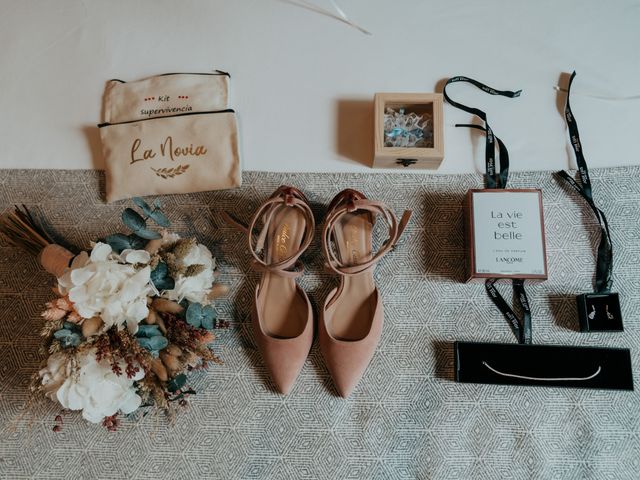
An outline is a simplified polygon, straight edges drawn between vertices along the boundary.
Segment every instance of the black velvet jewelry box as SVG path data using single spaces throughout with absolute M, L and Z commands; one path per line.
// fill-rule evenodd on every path
M 619 296 L 617 293 L 591 293 L 576 296 L 580 328 L 582 332 L 603 331 L 624 331 L 623 326 Z
M 473 383 L 562 387 L 626 390 L 633 390 L 633 379 L 629 349 L 612 348 L 492 343 L 454 342 L 455 378 L 456 382 Z

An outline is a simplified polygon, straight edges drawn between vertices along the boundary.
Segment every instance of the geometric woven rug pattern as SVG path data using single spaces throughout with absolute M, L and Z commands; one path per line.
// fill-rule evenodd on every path
M 453 340 L 516 342 L 506 321 L 488 298 L 483 283 L 465 284 L 461 202 L 466 190 L 483 186 L 480 175 L 330 174 L 244 172 L 241 189 L 162 197 L 173 230 L 184 236 L 195 236 L 216 255 L 222 280 L 232 288 L 227 298 L 217 304 L 219 316 L 231 322 L 212 345 L 224 363 L 192 375 L 190 383 L 199 392 L 172 425 L 162 415 L 124 421 L 116 433 L 108 433 L 103 427 L 86 423 L 78 413 L 65 413 L 62 432 L 51 431 L 60 408 L 46 399 L 27 408 L 29 378 L 43 359 L 38 352 L 40 317 L 54 279 L 39 269 L 36 260 L 0 240 L 0 478 L 95 479 L 100 478 L 335 479 L 637 479 L 640 471 L 640 396 L 635 392 L 461 384 L 453 382 Z M 244 219 L 280 184 L 295 185 L 307 194 L 320 226 L 327 204 L 340 189 L 351 187 L 390 205 L 399 216 L 405 207 L 415 211 L 401 244 L 380 263 L 374 274 L 385 304 L 385 321 L 381 343 L 361 382 L 349 399 L 338 398 L 316 343 L 290 395 L 275 394 L 255 347 L 247 321 L 257 274 L 251 270 L 245 237 L 221 222 L 219 212 L 225 209 Z M 534 343 L 631 347 L 635 384 L 640 385 L 640 167 L 595 170 L 591 173 L 596 202 L 606 212 L 612 232 L 615 258 L 614 291 L 620 292 L 625 331 L 616 333 L 579 333 L 574 296 L 591 291 L 599 229 L 583 200 L 563 186 L 548 172 L 511 174 L 510 188 L 542 187 L 547 240 L 549 279 L 526 288 L 532 305 Z M 0 210 L 23 203 L 46 216 L 52 232 L 85 249 L 91 240 L 122 229 L 119 216 L 128 200 L 109 205 L 103 201 L 104 175 L 98 171 L 0 170 Z M 300 283 L 318 306 L 337 280 L 324 270 L 317 237 L 303 260 L 308 268 Z

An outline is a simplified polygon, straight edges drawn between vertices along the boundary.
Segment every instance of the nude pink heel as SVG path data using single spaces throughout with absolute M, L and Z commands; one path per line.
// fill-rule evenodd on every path
M 382 203 L 366 199 L 362 193 L 349 189 L 339 193 L 331 203 L 323 231 L 322 246 L 329 268 L 340 276 L 340 285 L 328 295 L 323 308 L 319 325 L 319 336 L 321 351 L 339 394 L 343 397 L 349 397 L 371 361 L 381 336 L 384 315 L 382 302 L 373 278 L 373 271 L 378 261 L 396 245 L 410 219 L 411 211 L 406 210 L 399 222 L 390 208 Z M 377 215 L 383 216 L 389 227 L 388 238 L 376 254 L 372 250 L 372 233 Z
M 266 367 L 278 391 L 286 395 L 291 389 L 309 353 L 313 339 L 313 316 L 311 304 L 306 294 L 296 283 L 296 278 L 303 274 L 304 268 L 299 258 L 309 246 L 314 235 L 315 223 L 313 214 L 302 192 L 292 187 L 282 186 L 257 210 L 247 227 L 225 213 L 225 219 L 242 229 L 248 236 L 249 249 L 253 256 L 253 268 L 263 272 L 255 291 L 252 318 L 254 337 Z M 259 222 L 263 225 L 255 244 L 252 233 Z

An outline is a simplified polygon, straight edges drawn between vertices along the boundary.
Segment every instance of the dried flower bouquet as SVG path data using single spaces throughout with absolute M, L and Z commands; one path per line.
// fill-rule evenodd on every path
M 122 214 L 123 223 L 133 232 L 127 235 L 118 232 L 92 244 L 91 249 L 76 255 L 54 242 L 26 208 L 17 208 L 0 219 L 0 229 L 11 242 L 38 256 L 43 267 L 57 278 L 56 298 L 47 303 L 43 313 L 44 325 L 41 332 L 48 357 L 41 370 L 34 377 L 33 389 L 58 403 L 66 409 L 81 411 L 84 418 L 92 423 L 101 423 L 111 430 L 117 428 L 119 414 L 131 414 L 143 407 L 152 407 L 174 415 L 176 405 L 186 405 L 186 398 L 195 392 L 187 386 L 187 372 L 219 361 L 209 346 L 215 338 L 212 330 L 227 324 L 217 320 L 213 301 L 226 293 L 226 287 L 216 282 L 215 260 L 209 250 L 194 239 L 184 239 L 166 230 L 170 223 L 157 200 L 152 206 L 140 198 L 134 200 L 141 213 L 129 207 Z M 147 227 L 151 221 L 162 228 L 157 232 Z

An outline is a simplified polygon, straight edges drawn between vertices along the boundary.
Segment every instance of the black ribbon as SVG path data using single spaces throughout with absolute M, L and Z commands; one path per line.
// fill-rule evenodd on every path
M 501 186 L 498 188 L 505 188 L 507 183 L 509 170 L 509 154 L 507 149 L 505 145 L 500 138 L 494 135 L 495 139 L 498 143 L 499 159 L 500 166 L 499 183 Z M 455 124 L 455 127 L 466 127 L 480 130 L 485 132 L 487 132 L 487 128 L 479 125 L 471 124 Z M 490 188 L 497 188 L 495 187 L 487 187 Z
M 500 173 L 496 176 L 495 147 L 495 136 L 487 120 L 487 116 L 484 111 L 453 101 L 448 95 L 446 89 L 451 83 L 464 82 L 470 83 L 483 91 L 492 95 L 498 95 L 513 98 L 520 96 L 521 90 L 515 91 L 503 91 L 497 90 L 473 79 L 463 76 L 456 76 L 449 79 L 446 83 L 443 89 L 443 95 L 447 102 L 456 107 L 466 112 L 477 116 L 482 119 L 484 123 L 484 127 L 464 124 L 457 124 L 456 127 L 466 127 L 477 128 L 485 131 L 486 135 L 485 157 L 486 161 L 486 172 L 485 176 L 487 188 L 505 188 L 507 183 L 509 163 L 508 154 L 502 155 L 506 150 L 503 143 L 497 138 L 500 149 Z
M 577 123 L 570 107 L 570 91 L 576 72 L 574 71 L 571 76 L 567 90 L 567 96 L 565 108 L 565 117 L 569 132 L 571 142 L 576 158 L 580 179 L 580 184 L 564 170 L 557 172 L 558 176 L 565 180 L 579 195 L 583 197 L 594 213 L 600 225 L 601 231 L 601 236 L 598 248 L 595 283 L 595 293 L 609 293 L 612 285 L 613 252 L 609 227 L 606 217 L 603 211 L 596 206 L 593 197 L 592 188 L 587 164 L 584 156 L 579 134 Z
M 519 319 L 513 310 L 504 299 L 495 286 L 497 278 L 487 279 L 485 283 L 486 290 L 493 302 L 506 318 L 510 325 L 515 336 L 520 344 L 532 344 L 532 317 L 528 299 L 524 286 L 524 279 L 513 279 L 513 290 L 515 298 L 515 302 L 519 305 L 523 313 L 522 319 Z
M 487 116 L 484 111 L 453 101 L 446 92 L 447 86 L 453 83 L 462 82 L 470 83 L 483 91 L 492 95 L 498 95 L 513 98 L 520 96 L 522 90 L 514 91 L 503 91 L 497 90 L 473 79 L 463 76 L 457 76 L 451 78 L 447 81 L 443 90 L 443 94 L 448 103 L 466 112 L 477 116 L 483 120 L 484 126 L 469 124 L 456 124 L 455 127 L 466 127 L 478 129 L 484 131 L 486 135 L 485 159 L 486 169 L 485 177 L 486 183 L 486 188 L 494 189 L 498 188 L 505 189 L 507 184 L 509 169 L 509 154 L 505 145 L 493 132 L 487 121 Z M 519 343 L 531 344 L 532 340 L 532 318 L 529 303 L 524 286 L 524 279 L 515 279 L 511 282 L 516 302 L 520 307 L 523 313 L 522 320 L 518 317 L 499 292 L 495 286 L 497 278 L 486 279 L 485 285 L 487 292 L 494 303 L 506 318 L 514 333 Z M 495 147 L 495 140 L 498 144 L 500 171 L 496 176 Z

